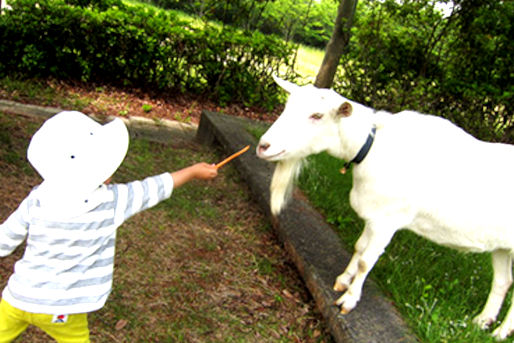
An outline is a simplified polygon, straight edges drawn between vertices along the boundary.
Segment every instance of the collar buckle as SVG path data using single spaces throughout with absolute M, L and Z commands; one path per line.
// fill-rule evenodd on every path
M 346 172 L 353 163 L 359 163 L 363 161 L 369 152 L 374 141 L 375 136 L 376 132 L 377 129 L 375 125 L 374 125 L 371 130 L 371 131 L 368 135 L 366 141 L 357 154 L 351 161 L 345 163 L 343 167 L 340 171 L 343 174 L 347 173 Z

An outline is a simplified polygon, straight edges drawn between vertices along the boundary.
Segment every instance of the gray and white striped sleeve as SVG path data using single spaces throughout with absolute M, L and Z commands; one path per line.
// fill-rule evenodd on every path
M 117 211 L 123 211 L 123 216 L 124 220 L 139 212 L 143 211 L 170 197 L 173 189 L 173 180 L 170 173 L 164 173 L 162 174 L 146 178 L 141 181 L 134 181 L 123 185 L 119 185 L 117 202 L 119 206 L 118 205 Z
M 25 239 L 27 234 L 28 228 L 28 224 L 25 220 L 24 214 L 27 212 L 28 201 L 26 198 L 19 206 L 7 219 L 4 223 L 0 224 L 0 256 L 6 256 L 12 253 L 16 247 L 20 245 Z

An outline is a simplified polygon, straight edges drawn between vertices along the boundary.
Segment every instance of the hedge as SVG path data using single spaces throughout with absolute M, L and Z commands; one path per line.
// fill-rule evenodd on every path
M 52 76 L 64 79 L 88 81 L 135 87 L 150 87 L 165 91 L 191 92 L 208 95 L 223 103 L 234 102 L 271 107 L 278 102 L 278 95 L 269 75 L 278 72 L 279 66 L 290 65 L 293 54 L 293 47 L 274 36 L 267 36 L 257 32 L 246 32 L 228 27 L 208 25 L 198 28 L 171 13 L 144 6 L 116 6 L 108 8 L 74 5 L 61 0 L 18 0 L 11 3 L 13 9 L 5 11 L 0 17 L 0 76 L 14 73 L 29 77 L 43 77 Z

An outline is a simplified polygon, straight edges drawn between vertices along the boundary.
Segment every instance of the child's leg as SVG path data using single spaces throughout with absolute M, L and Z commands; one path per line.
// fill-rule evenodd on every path
M 63 316 L 58 316 L 43 314 L 34 314 L 32 324 L 37 326 L 40 328 L 53 338 L 59 343 L 90 343 L 87 315 L 87 313 L 82 314 L 74 314 Z
M 26 329 L 29 324 L 27 320 L 27 312 L 18 309 L 12 306 L 3 299 L 0 302 L 0 343 L 7 343 L 13 340 L 22 333 Z

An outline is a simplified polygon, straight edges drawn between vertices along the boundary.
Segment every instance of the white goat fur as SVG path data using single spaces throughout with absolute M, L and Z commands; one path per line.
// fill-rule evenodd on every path
M 290 94 L 284 112 L 262 137 L 257 150 L 258 156 L 269 161 L 278 161 L 273 177 L 271 189 L 272 212 L 277 215 L 286 203 L 303 157 L 323 151 L 347 161 L 351 160 L 363 145 L 372 127 L 377 126 L 376 138 L 364 161 L 353 166 L 353 187 L 350 194 L 350 205 L 365 222 L 365 228 L 355 246 L 355 252 L 347 268 L 336 280 L 334 290 L 346 292 L 336 301 L 343 314 L 351 311 L 359 300 L 365 278 L 398 229 L 408 229 L 436 243 L 470 252 L 492 252 L 494 275 L 491 290 L 485 307 L 473 321 L 485 329 L 495 321 L 505 296 L 512 282 L 511 268 L 514 251 L 514 212 L 511 199 L 514 192 L 514 146 L 480 141 L 445 119 L 409 111 L 392 114 L 374 110 L 344 98 L 331 90 L 316 88 L 310 85 L 301 87 L 289 82 L 276 78 L 276 82 Z M 492 334 L 498 339 L 505 339 L 514 329 L 514 310 L 512 305 L 503 322 Z M 340 114 L 339 109 L 346 103 L 351 105 L 351 113 Z
M 272 213 L 276 214 L 280 212 L 287 202 L 292 193 L 294 182 L 299 175 L 302 164 L 302 159 L 286 159 L 288 160 L 283 160 L 276 164 L 270 187 L 271 193 L 271 207 Z

